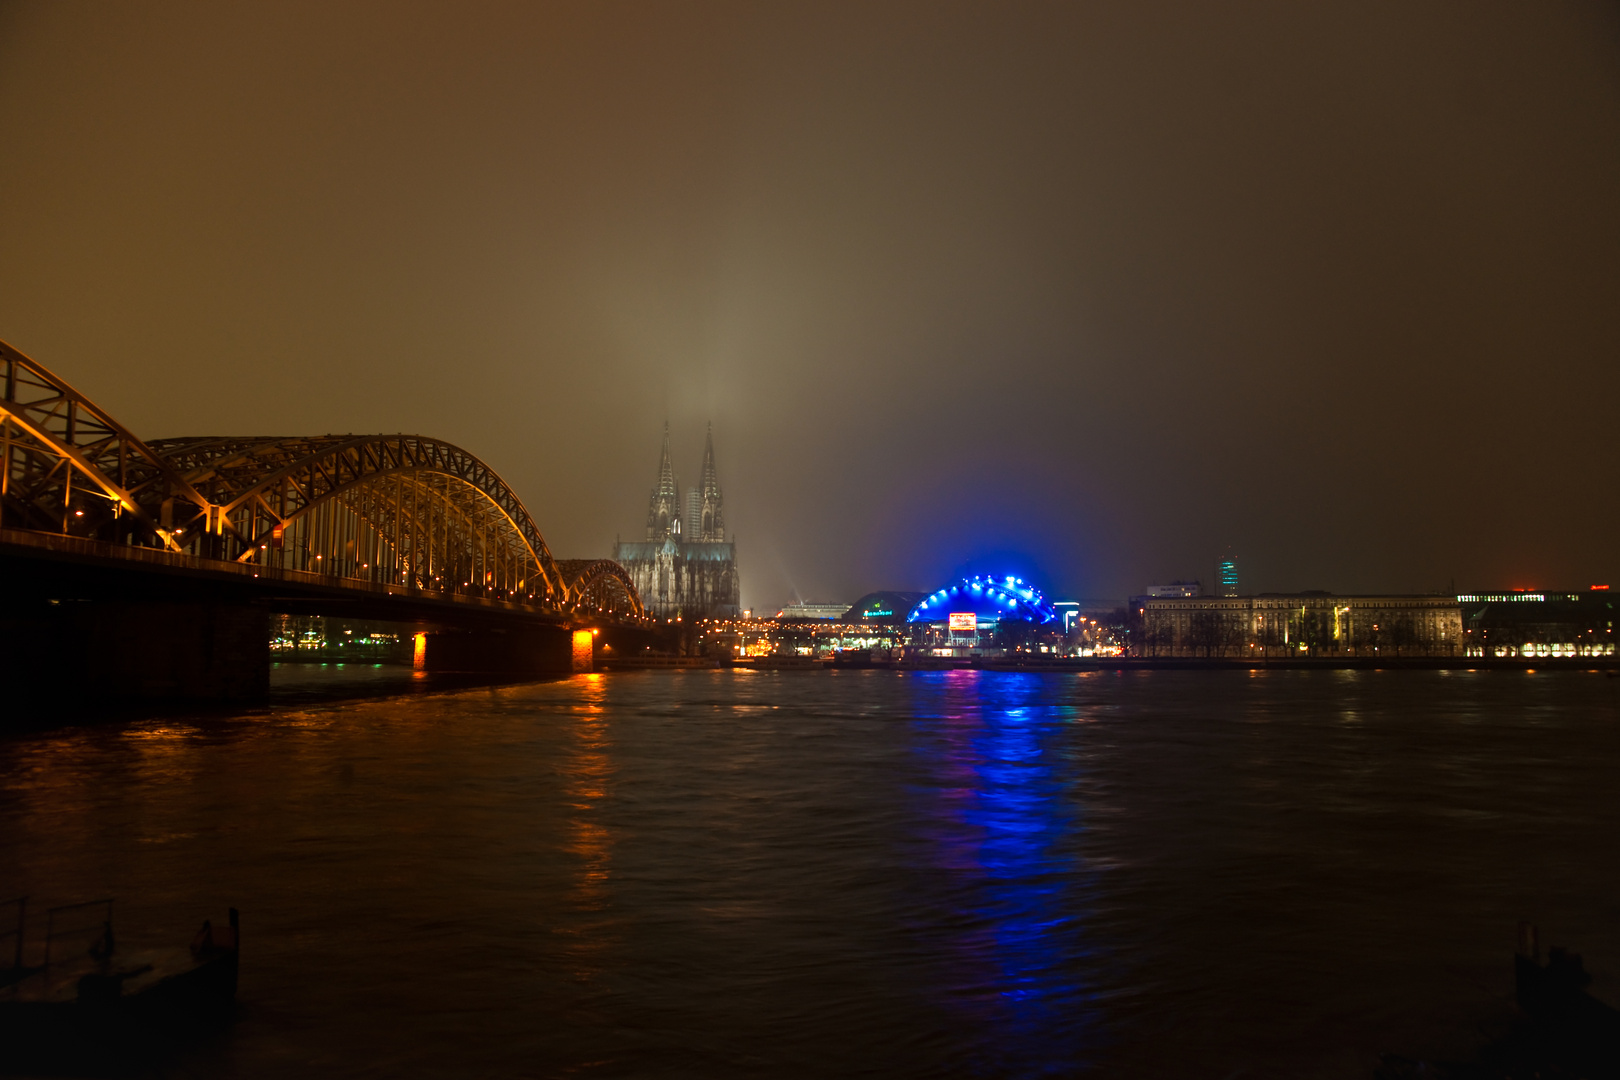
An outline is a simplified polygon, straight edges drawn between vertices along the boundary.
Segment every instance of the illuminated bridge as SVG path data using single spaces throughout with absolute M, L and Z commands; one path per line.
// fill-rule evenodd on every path
M 518 668 L 569 665 L 572 631 L 643 627 L 649 622 L 627 572 L 610 560 L 556 560 L 524 504 L 491 468 L 470 453 L 439 440 L 413 435 L 201 436 L 142 441 L 44 366 L 0 342 L 0 435 L 6 462 L 0 474 L 0 565 L 9 599 L 0 622 L 0 671 L 28 680 L 41 669 L 63 669 L 62 649 L 97 652 L 99 666 L 79 673 L 97 681 L 154 683 L 147 696 L 253 696 L 207 688 L 220 680 L 235 685 L 226 662 L 216 680 L 190 670 L 162 674 L 200 649 L 193 668 L 225 653 L 249 652 L 270 611 L 329 614 L 406 622 L 458 632 L 462 640 L 444 645 L 468 656 L 507 658 Z M 125 658 L 111 677 L 99 665 L 108 650 Z

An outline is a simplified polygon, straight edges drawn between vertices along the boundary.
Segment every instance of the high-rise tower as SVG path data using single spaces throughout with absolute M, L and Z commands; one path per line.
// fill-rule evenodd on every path
M 685 491 L 684 504 L 684 513 L 681 534 L 682 540 L 690 542 L 700 537 L 702 529 L 702 500 L 700 491 L 695 488 L 690 488 Z

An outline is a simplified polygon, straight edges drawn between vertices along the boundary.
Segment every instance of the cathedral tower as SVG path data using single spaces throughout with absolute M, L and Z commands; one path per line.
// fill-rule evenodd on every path
M 665 619 L 734 618 L 739 612 L 740 590 L 734 544 L 725 540 L 721 492 L 715 463 L 712 430 L 707 434 L 700 483 L 682 496 L 671 461 L 669 429 L 666 422 L 656 482 L 650 497 L 645 542 L 618 543 L 613 556 L 628 571 L 646 609 Z
M 658 542 L 676 537 L 680 530 L 681 505 L 670 453 L 668 424 L 666 420 L 657 479 L 651 495 L 647 525 L 646 538 L 648 542 Z
M 699 493 L 700 515 L 700 532 L 689 539 L 705 542 L 724 542 L 725 533 L 722 506 L 722 497 L 715 466 L 711 423 L 706 434 L 706 441 Z

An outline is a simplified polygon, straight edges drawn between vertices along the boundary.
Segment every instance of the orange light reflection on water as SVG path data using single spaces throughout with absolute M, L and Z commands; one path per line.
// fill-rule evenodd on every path
M 605 912 L 609 899 L 614 837 L 610 828 L 601 820 L 616 771 L 606 703 L 606 683 L 602 674 L 581 674 L 572 681 L 580 688 L 581 699 L 574 716 L 574 753 L 563 763 L 564 788 L 570 810 L 568 851 L 579 863 L 571 899 L 580 911 Z M 570 952 L 575 964 L 575 978 L 586 982 L 602 970 L 601 956 L 608 945 L 604 920 L 591 920 L 583 932 L 576 931 Z

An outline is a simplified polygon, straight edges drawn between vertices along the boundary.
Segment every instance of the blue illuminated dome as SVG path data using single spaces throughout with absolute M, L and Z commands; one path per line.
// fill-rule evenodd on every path
M 1039 591 L 1018 577 L 973 576 L 930 594 L 913 607 L 906 621 L 910 623 L 945 622 L 950 614 L 971 612 L 978 616 L 1004 620 L 1024 621 L 1039 625 L 1053 621 L 1056 617 L 1055 611 Z

